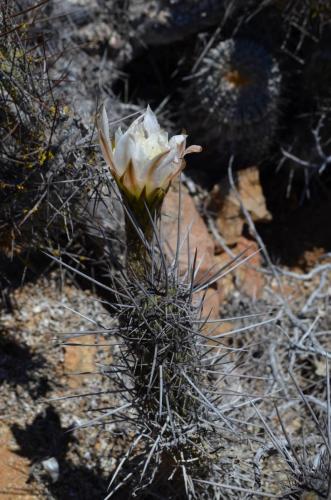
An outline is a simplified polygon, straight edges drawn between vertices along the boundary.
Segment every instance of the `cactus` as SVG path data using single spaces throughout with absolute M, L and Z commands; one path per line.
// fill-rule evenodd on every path
M 192 78 L 191 84 L 183 108 L 183 113 L 187 115 L 186 120 L 188 131 L 200 136 L 202 143 L 214 148 L 222 161 L 226 164 L 232 154 L 237 161 L 246 165 L 261 160 L 268 150 L 276 130 L 279 111 L 281 76 L 277 62 L 267 51 L 263 46 L 246 39 L 232 38 L 218 43 L 208 51 Z
M 103 422 L 124 422 L 130 441 L 111 479 L 107 499 L 117 495 L 128 497 L 155 495 L 163 499 L 204 498 L 209 499 L 216 498 L 221 488 L 211 480 L 217 480 L 217 469 L 222 458 L 221 450 L 226 450 L 228 435 L 234 431 L 231 421 L 218 409 L 220 394 L 214 399 L 214 387 L 210 373 L 217 373 L 232 353 L 221 349 L 221 341 L 214 337 L 213 344 L 209 344 L 206 320 L 201 317 L 203 300 L 194 300 L 194 295 L 208 286 L 208 282 L 195 280 L 197 262 L 192 255 L 191 264 L 184 277 L 180 272 L 177 254 L 172 262 L 167 262 L 163 249 L 159 246 L 160 238 L 158 230 L 155 225 L 154 242 L 145 248 L 148 258 L 143 280 L 139 269 L 139 275 L 136 279 L 133 272 L 114 277 L 110 289 L 116 300 L 108 302 L 108 308 L 118 320 L 118 326 L 108 330 L 100 326 L 106 340 L 116 338 L 117 349 L 111 365 L 102 367 L 103 374 L 111 379 L 111 393 L 118 395 L 117 405 L 104 412 L 97 418 L 83 425 L 92 425 Z M 132 236 L 132 224 L 129 230 Z
M 310 198 L 312 188 L 318 184 L 322 175 L 328 171 L 331 163 L 331 151 L 329 141 L 331 126 L 331 117 L 330 113 L 331 97 L 330 87 L 331 81 L 331 55 L 325 43 L 320 43 L 318 49 L 313 52 L 307 61 L 300 77 L 300 88 L 298 92 L 298 85 L 293 89 L 296 93 L 298 103 L 296 113 L 292 113 L 292 119 L 285 137 L 281 139 L 281 158 L 278 165 L 278 170 L 283 169 L 288 170 L 289 180 L 286 193 L 289 197 L 294 183 L 303 183 L 301 198 Z
M 297 117 L 295 121 L 295 135 L 290 137 L 288 142 L 283 141 L 281 147 L 281 158 L 278 164 L 277 170 L 286 169 L 288 173 L 287 196 L 290 196 L 294 183 L 298 182 L 303 185 L 301 192 L 301 199 L 310 198 L 313 183 L 317 184 L 318 179 L 325 173 L 330 170 L 331 160 L 331 154 L 329 142 L 329 136 L 331 124 L 331 120 L 330 111 L 328 107 L 324 109 L 322 107 L 315 113 L 307 113 Z
M 0 131 L 1 136 L 0 157 L 1 170 L 0 179 L 0 248 L 10 254 L 18 253 L 24 248 L 50 247 L 63 237 L 64 242 L 72 238 L 72 213 L 68 207 L 77 199 L 82 185 L 81 180 L 90 154 L 87 148 L 85 158 L 81 149 L 74 162 L 73 156 L 75 145 L 78 141 L 83 142 L 81 131 L 75 124 L 69 107 L 60 97 L 61 78 L 53 71 L 53 59 L 42 36 L 36 39 L 33 34 L 35 20 L 31 15 L 38 16 L 38 7 L 21 11 L 17 2 L 0 2 L 0 13 L 2 29 L 0 40 L 0 92 L 1 112 Z
M 118 334 L 123 340 L 119 361 L 122 368 L 126 370 L 125 380 L 119 380 L 119 390 L 126 391 L 130 409 L 130 417 L 136 424 L 135 446 L 142 438 L 139 461 L 137 465 L 135 483 L 130 488 L 134 493 L 149 487 L 153 479 L 159 489 L 169 491 L 167 498 L 183 498 L 186 492 L 188 498 L 195 496 L 192 477 L 207 478 L 211 468 L 210 459 L 213 454 L 213 449 L 209 442 L 213 433 L 212 426 L 208 423 L 210 408 L 200 400 L 203 378 L 202 367 L 200 363 L 204 350 L 199 346 L 202 333 L 199 321 L 199 309 L 192 306 L 192 284 L 179 282 L 176 278 L 177 268 L 169 274 L 154 263 L 146 280 L 152 280 L 149 288 L 142 287 L 140 282 L 124 281 L 127 298 L 120 300 Z M 112 487 L 117 475 L 121 471 L 119 466 L 113 477 Z M 177 493 L 169 494 L 172 489 Z
M 148 109 L 144 116 L 137 119 L 124 134 L 118 129 L 114 140 L 110 141 L 107 118 L 104 110 L 99 123 L 99 133 L 103 153 L 122 195 L 123 208 L 127 216 L 127 271 L 112 277 L 111 286 L 102 285 L 115 297 L 108 304 L 108 308 L 117 319 L 118 326 L 103 332 L 109 338 L 116 336 L 119 340 L 114 363 L 103 369 L 105 375 L 111 377 L 114 389 L 120 400 L 117 407 L 110 409 L 87 425 L 106 420 L 123 420 L 130 429 L 131 443 L 114 473 L 107 499 L 124 487 L 128 495 L 136 495 L 161 492 L 164 498 L 213 498 L 214 485 L 204 485 L 205 480 L 213 477 L 219 457 L 219 446 L 225 446 L 224 435 L 232 430 L 232 425 L 213 402 L 208 371 L 217 371 L 228 354 L 218 350 L 219 343 L 215 335 L 213 346 L 209 345 L 202 309 L 203 299 L 194 299 L 195 295 L 204 291 L 212 279 L 196 278 L 198 261 L 191 255 L 191 264 L 184 275 L 179 268 L 180 240 L 172 263 L 168 261 L 162 245 L 159 229 L 160 203 L 168 190 L 172 179 L 183 168 L 183 154 L 199 150 L 195 145 L 185 150 L 185 136 L 176 136 L 168 141 L 167 134 L 160 129 L 152 112 Z M 147 153 L 153 155 L 148 161 L 149 168 L 139 164 Z M 108 189 L 118 196 L 110 179 Z M 133 250 L 130 243 L 133 239 L 136 243 Z

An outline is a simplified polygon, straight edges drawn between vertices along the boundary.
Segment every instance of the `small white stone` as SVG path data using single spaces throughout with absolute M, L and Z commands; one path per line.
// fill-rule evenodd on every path
M 51 478 L 53 483 L 57 482 L 59 478 L 59 465 L 57 459 L 54 457 L 50 457 L 52 458 L 47 459 L 42 462 L 42 465 L 45 471 L 48 473 Z

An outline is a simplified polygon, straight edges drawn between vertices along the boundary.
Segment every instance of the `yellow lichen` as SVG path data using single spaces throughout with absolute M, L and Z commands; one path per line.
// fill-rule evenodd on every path
M 48 150 L 44 150 L 46 151 L 41 150 L 38 155 L 38 159 L 40 166 L 42 166 L 46 163 L 45 162 L 54 158 L 54 154 L 50 151 Z

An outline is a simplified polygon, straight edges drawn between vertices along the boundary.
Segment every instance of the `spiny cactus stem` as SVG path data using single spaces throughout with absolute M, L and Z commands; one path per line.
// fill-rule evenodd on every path
M 148 283 L 152 271 L 155 267 L 155 249 L 159 250 L 163 271 L 165 293 L 167 293 L 168 287 L 168 273 L 164 255 L 161 249 L 161 245 L 158 228 L 158 221 L 160 217 L 161 202 L 151 208 L 147 204 L 144 200 L 132 204 L 130 199 L 130 206 L 124 206 L 125 210 L 125 220 L 127 247 L 127 254 L 126 258 L 128 273 L 136 280 L 140 280 L 144 284 Z
M 148 264 L 150 257 L 147 244 L 151 243 L 152 237 L 152 232 L 147 223 L 140 232 L 135 221 L 126 213 L 125 216 L 125 221 L 127 245 L 127 253 L 126 257 L 128 274 L 133 278 L 140 280 L 145 284 L 146 279 Z

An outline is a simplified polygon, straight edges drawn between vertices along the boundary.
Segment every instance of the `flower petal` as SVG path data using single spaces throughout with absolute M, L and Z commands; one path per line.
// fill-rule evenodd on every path
M 142 141 L 139 141 L 135 136 L 134 141 L 134 150 L 132 153 L 132 160 L 138 182 L 142 182 L 146 177 L 148 169 L 149 162 L 149 158 L 146 153 L 145 149 L 143 146 Z
M 129 132 L 135 134 L 138 133 L 142 133 L 140 134 L 144 135 L 144 130 L 143 125 L 144 115 L 142 115 L 138 117 L 132 122 L 127 131 L 131 131 Z
M 121 127 L 120 127 L 116 130 L 115 135 L 114 142 L 114 146 L 116 149 L 116 146 L 118 143 L 123 134 Z
M 157 156 L 148 162 L 148 167 L 146 171 L 145 183 L 147 187 L 147 193 L 148 193 L 160 184 L 159 183 L 156 178 L 159 171 L 162 176 L 162 168 L 163 167 L 159 168 L 163 161 L 167 161 L 168 156 L 171 150 L 167 150 L 162 152 Z
M 109 125 L 108 118 L 105 106 L 103 104 L 101 111 L 101 116 L 98 117 L 98 126 L 102 131 L 106 140 L 110 143 L 109 132 Z
M 120 180 L 120 182 L 130 193 L 134 195 L 138 198 L 140 194 L 141 190 L 135 174 L 135 170 L 132 161 L 130 160 L 126 169 L 123 175 Z
M 144 114 L 144 120 L 143 122 L 145 130 L 148 136 L 152 134 L 158 134 L 160 131 L 160 126 L 157 120 L 156 116 L 151 109 L 149 105 L 148 104 L 146 112 Z
M 168 188 L 168 178 L 174 176 L 181 166 L 182 162 L 183 161 L 178 159 L 176 150 L 168 151 L 168 154 L 162 157 L 158 163 L 157 167 L 154 172 L 153 178 L 152 180 L 154 187 L 160 187 L 165 190 Z
M 202 147 L 198 145 L 192 145 L 185 149 L 183 156 L 187 155 L 185 154 L 198 153 L 202 151 Z
M 103 156 L 105 160 L 113 175 L 116 174 L 116 169 L 113 155 L 111 146 L 107 140 L 106 139 L 102 130 L 100 128 L 99 130 L 99 141 L 101 148 Z
M 186 145 L 186 140 L 187 136 L 185 135 L 175 135 L 170 139 L 169 144 L 171 148 L 175 148 L 177 150 L 177 154 L 179 158 L 183 158 L 184 153 Z
M 135 140 L 129 130 L 120 136 L 115 148 L 114 153 L 114 162 L 117 175 L 120 177 L 124 174 L 127 168 L 130 161 L 135 155 Z
M 100 131 L 99 134 L 99 140 L 103 156 L 108 166 L 113 174 L 116 174 L 116 170 L 113 156 L 112 151 L 107 142 L 102 131 Z

